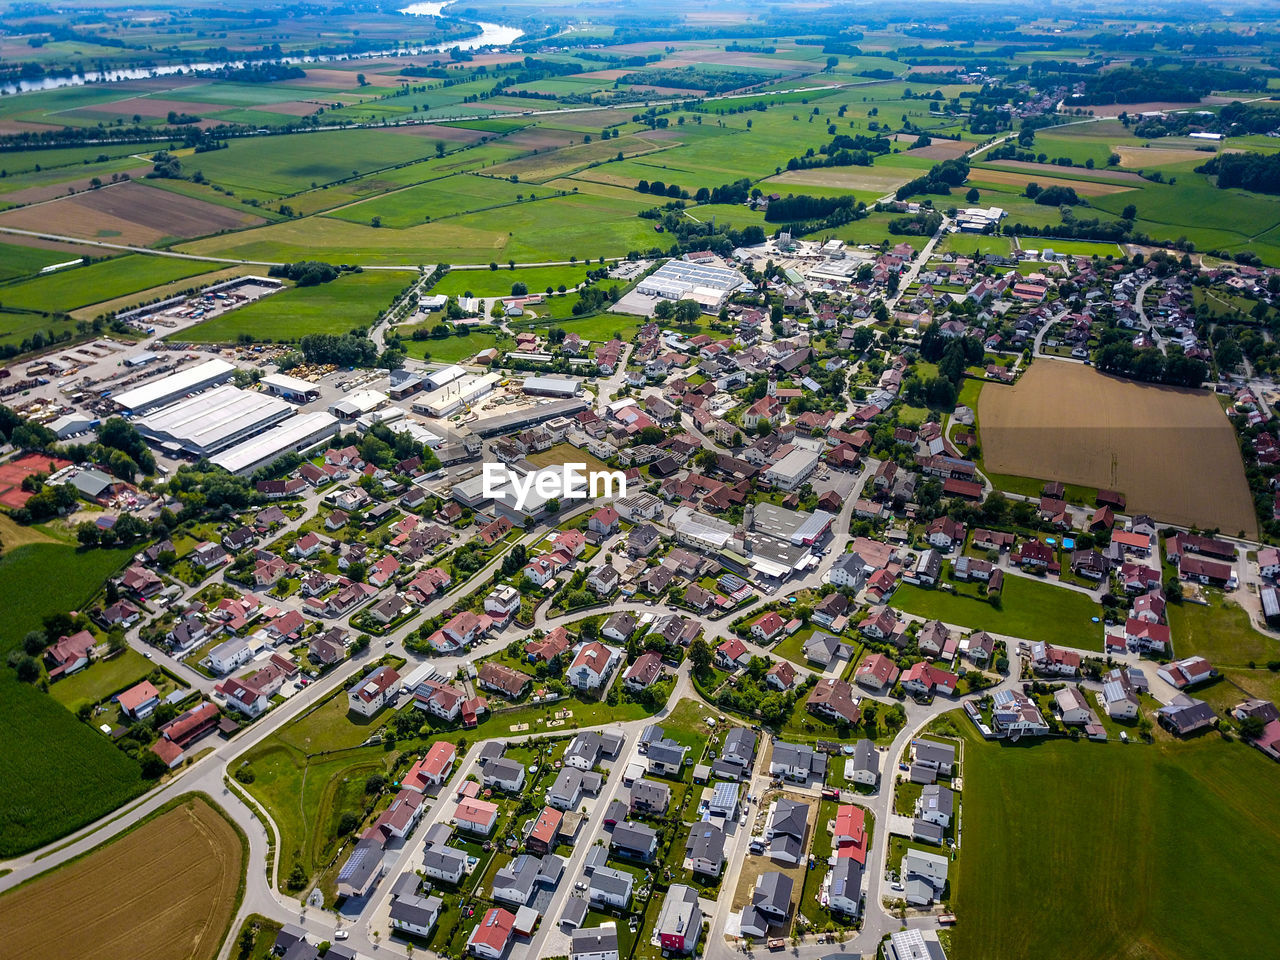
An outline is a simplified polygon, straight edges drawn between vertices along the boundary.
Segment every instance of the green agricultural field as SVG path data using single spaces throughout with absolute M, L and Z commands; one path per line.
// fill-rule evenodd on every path
M 10 857 L 48 843 L 101 816 L 145 790 L 138 764 L 40 689 L 19 682 L 7 667 L 0 676 L 0 721 L 6 733 L 0 751 L 0 781 L 8 785 L 0 795 L 0 857 Z M 0 597 L 4 597 L 6 615 L 0 622 L 0 654 L 18 648 L 27 631 L 41 629 L 43 617 L 85 604 L 99 590 L 104 579 L 119 570 L 132 556 L 133 550 L 79 552 L 61 544 L 38 544 L 21 547 L 0 557 Z M 44 589 L 48 583 L 59 583 L 57 592 Z
M 457 264 L 486 264 L 514 259 L 519 263 L 538 263 L 576 256 L 581 260 L 620 255 L 652 245 L 654 234 L 650 223 L 634 215 L 646 205 L 638 199 L 634 204 L 582 194 L 498 208 L 398 230 L 345 222 L 332 218 L 296 220 L 198 241 L 182 247 L 183 252 L 233 256 L 273 262 L 313 258 L 337 262 L 357 261 L 366 264 L 410 264 L 442 262 Z
M 1261 666 L 1271 661 L 1280 660 L 1280 642 L 1253 629 L 1247 613 L 1238 604 L 1219 595 L 1212 595 L 1209 605 L 1189 603 L 1171 604 L 1168 609 L 1168 618 L 1176 655 L 1182 657 L 1197 655 L 1205 657 L 1218 668 L 1245 668 L 1255 665 Z
M 311 189 L 315 185 L 329 183 L 394 165 L 434 156 L 434 145 L 428 140 L 380 130 L 347 130 L 233 140 L 228 148 L 183 158 L 183 163 L 201 171 L 210 182 L 236 190 L 237 195 L 272 200 Z
M 476 297 L 494 297 L 511 295 L 511 285 L 519 281 L 525 283 L 529 293 L 543 293 L 549 285 L 554 289 L 562 285 L 571 289 L 583 282 L 590 267 L 586 264 L 523 268 L 512 271 L 504 263 L 499 270 L 455 270 L 448 273 L 432 287 L 430 293 L 458 297 L 469 291 Z
M 953 714 L 965 737 L 964 854 L 957 863 L 957 895 L 952 905 L 960 920 L 952 935 L 956 957 L 1035 957 L 1044 960 L 1109 960 L 1118 956 L 1194 960 L 1210 956 L 1265 956 L 1273 949 L 1273 930 L 1268 920 L 1272 889 L 1280 877 L 1280 840 L 1273 826 L 1280 812 L 1280 767 L 1248 746 L 1206 734 L 1189 742 L 1158 741 L 1149 747 L 1051 741 L 1014 745 L 983 741 L 959 713 Z M 1248 837 L 1247 869 L 1241 869 L 1241 841 Z M 1044 909 L 1045 904 L 1070 905 L 1069 909 Z
M 210 271 L 216 265 L 174 258 L 131 254 L 82 266 L 70 268 L 32 279 L 0 286 L 0 302 L 4 307 L 46 312 L 65 312 Z
M 341 334 L 358 327 L 371 325 L 377 317 L 412 280 L 413 274 L 407 271 L 366 271 L 343 275 L 329 283 L 308 287 L 293 287 L 183 331 L 174 337 L 184 342 L 233 342 L 244 333 L 256 340 L 292 341 L 313 333 Z
M 74 259 L 76 258 L 67 252 L 5 243 L 0 243 L 0 282 L 36 274 L 44 267 Z M 5 289 L 0 286 L 0 297 Z
M 1007 256 L 1012 252 L 1012 239 L 1004 237 L 957 233 L 951 233 L 944 238 L 937 249 L 939 253 L 952 253 L 971 256 L 975 253 L 983 255 L 992 254 Z
M 514 184 L 507 180 L 470 174 L 455 174 L 331 211 L 329 215 L 342 220 L 359 223 L 369 223 L 378 216 L 383 227 L 398 229 L 456 215 L 553 195 L 554 191 L 536 186 Z
M 973 596 L 926 589 L 907 584 L 900 585 L 890 601 L 890 606 L 905 612 L 955 625 L 1081 649 L 1101 650 L 1103 637 L 1101 624 L 1092 622 L 1092 617 L 1101 617 L 1101 608 L 1085 594 L 1024 576 L 1010 575 L 1005 578 L 1000 610 Z

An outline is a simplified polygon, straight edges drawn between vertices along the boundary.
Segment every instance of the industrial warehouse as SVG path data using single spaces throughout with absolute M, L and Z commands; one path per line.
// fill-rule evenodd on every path
M 135 425 L 142 435 L 171 455 L 186 454 L 199 458 L 213 455 L 262 432 L 294 414 L 296 409 L 286 401 L 263 393 L 246 391 L 230 385 L 224 385 L 159 409 L 135 420 Z
M 215 358 L 185 370 L 181 371 L 121 393 L 113 399 L 122 412 L 138 414 L 167 405 L 189 394 L 195 393 L 230 380 L 236 369 L 233 364 L 223 359 Z
M 749 281 L 739 271 L 711 262 L 692 262 L 684 260 L 670 260 L 636 285 L 636 292 L 647 296 L 670 300 L 688 299 L 697 302 L 704 312 L 716 312 L 726 303 L 731 294 L 742 288 L 750 286 Z
M 340 427 L 338 420 L 328 413 L 317 411 L 309 413 L 301 413 L 240 444 L 211 457 L 211 462 L 233 474 L 248 474 L 290 452 L 302 452 L 337 434 Z

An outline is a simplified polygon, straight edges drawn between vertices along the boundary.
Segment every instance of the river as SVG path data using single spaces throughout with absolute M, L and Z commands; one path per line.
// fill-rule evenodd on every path
M 0 94 L 10 94 L 165 76 L 179 76 L 194 72 L 214 70 L 226 67 L 242 67 L 252 62 L 262 63 L 267 61 L 232 61 L 204 62 L 168 65 L 144 68 L 123 68 L 109 71 L 0 83 Z M 505 47 L 523 35 L 519 28 L 492 23 L 476 22 L 481 31 L 469 38 L 413 48 L 404 47 L 351 55 L 286 56 L 270 62 L 301 64 L 373 59 L 401 56 L 411 56 L 457 48 L 471 50 L 492 47 Z M 400 10 L 404 15 L 438 17 L 449 2 L 414 3 Z

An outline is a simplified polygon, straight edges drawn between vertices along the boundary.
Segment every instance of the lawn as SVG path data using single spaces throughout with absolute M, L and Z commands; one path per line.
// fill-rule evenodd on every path
M 562 285 L 571 289 L 584 281 L 589 268 L 586 264 L 509 269 L 505 263 L 497 270 L 454 270 L 449 272 L 432 287 L 430 293 L 457 297 L 465 295 L 469 291 L 476 297 L 509 296 L 513 283 L 524 282 L 529 293 L 544 293 L 548 286 L 557 289 Z
M 445 337 L 437 339 L 417 340 L 404 339 L 402 342 L 408 355 L 415 358 L 443 363 L 455 363 L 469 358 L 482 351 L 495 346 L 498 341 L 494 334 L 472 332 L 469 327 L 461 327 L 466 335 Z
M 328 283 L 306 287 L 293 287 L 198 325 L 175 336 L 176 340 L 199 342 L 232 342 L 245 333 L 259 341 L 293 341 L 312 333 L 340 334 L 373 324 L 379 315 L 412 280 L 412 273 L 397 271 L 367 271 L 345 274 Z
M 1092 617 L 1101 616 L 1101 608 L 1084 594 L 1021 576 L 1006 576 L 1000 609 L 972 595 L 960 595 L 902 584 L 891 598 L 890 606 L 905 612 L 955 625 L 1081 649 L 1102 650 L 1102 627 L 1090 621 Z
M 155 669 L 155 665 L 131 647 L 117 656 L 97 662 L 50 686 L 50 696 L 74 712 L 79 704 L 86 702 L 96 704 L 127 688 L 148 675 Z
M 957 875 L 955 955 L 1086 960 L 1124 956 L 1178 960 L 1216 956 L 1266 956 L 1274 947 L 1269 912 L 1274 886 L 1280 878 L 1280 837 L 1273 827 L 1280 812 L 1280 768 L 1251 748 L 1207 735 L 1185 742 L 1159 741 L 1148 749 L 1051 741 L 1019 746 L 982 741 L 961 718 L 965 738 L 964 855 L 953 867 Z M 1247 869 L 1242 869 L 1242 840 L 1248 837 Z
M 1211 595 L 1209 606 L 1192 603 L 1172 604 L 1166 609 L 1176 655 L 1181 657 L 1202 655 L 1217 667 L 1251 667 L 1280 659 L 1280 642 L 1253 629 L 1247 613 L 1235 602 L 1209 591 Z

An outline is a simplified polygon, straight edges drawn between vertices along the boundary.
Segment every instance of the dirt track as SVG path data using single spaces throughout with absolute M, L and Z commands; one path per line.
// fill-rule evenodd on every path
M 1256 520 L 1233 430 L 1212 393 L 1143 384 L 1108 376 L 1084 365 L 1038 360 L 1015 386 L 984 388 L 979 401 L 980 439 L 987 471 L 1119 490 L 1127 496 L 1128 511 L 1152 514 L 1157 520 L 1256 536 Z
M 202 799 L 190 795 L 187 802 L 84 857 L 0 899 L 0 941 L 9 960 L 43 960 L 89 956 L 99 960 L 201 960 L 215 956 L 235 906 L 235 894 L 244 868 L 240 838 L 225 817 Z

